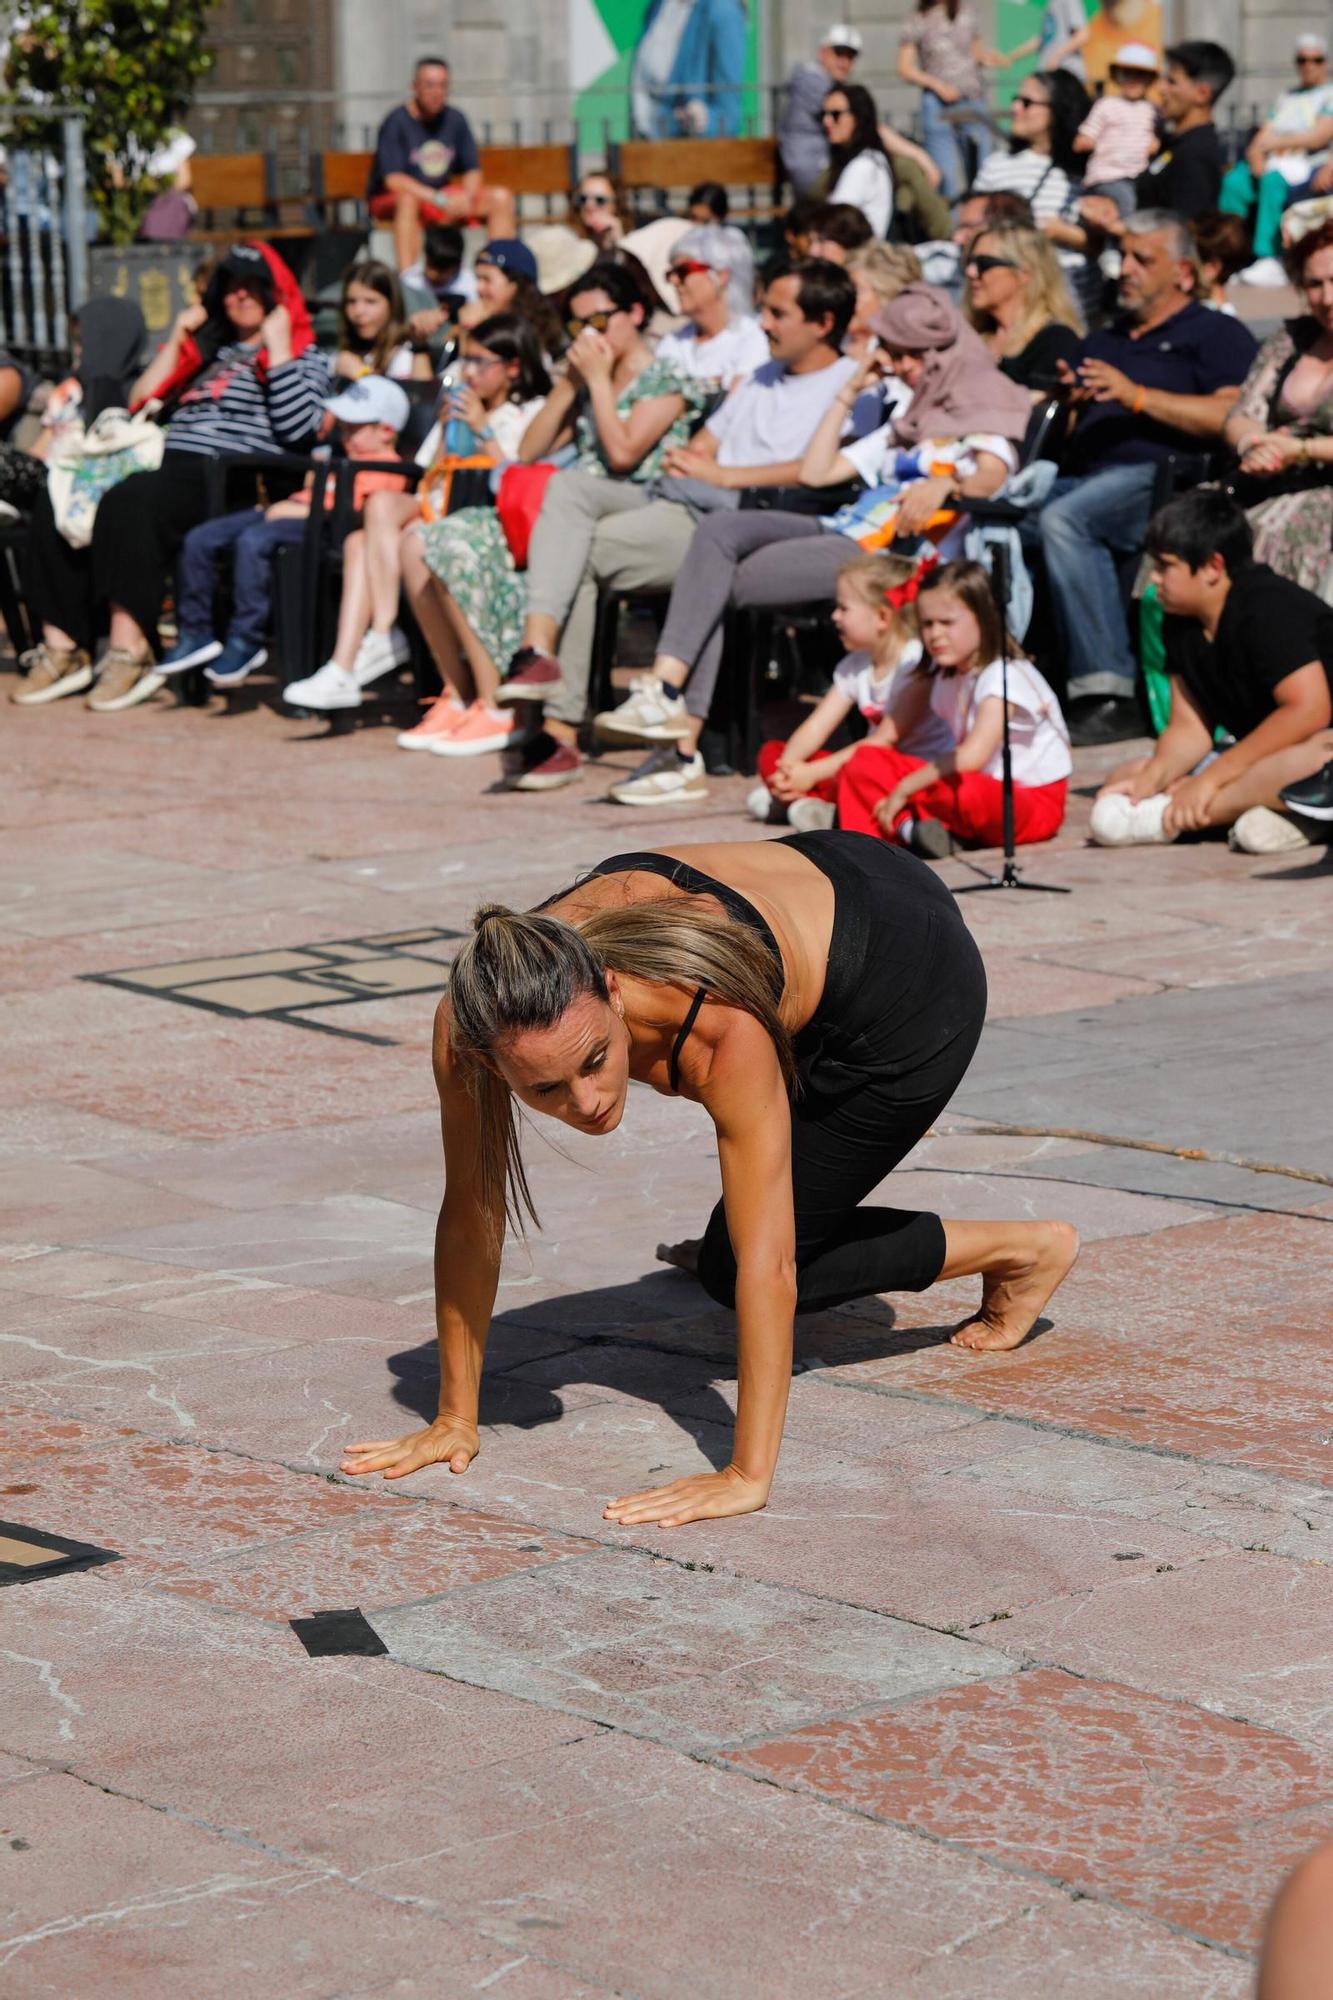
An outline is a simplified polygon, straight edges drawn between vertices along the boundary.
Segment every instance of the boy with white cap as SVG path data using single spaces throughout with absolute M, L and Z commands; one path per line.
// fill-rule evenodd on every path
M 1136 181 L 1158 147 L 1156 111 L 1148 96 L 1159 72 L 1155 52 L 1145 43 L 1131 42 L 1121 46 L 1109 73 L 1114 92 L 1098 98 L 1073 139 L 1074 151 L 1090 155 L 1084 178 L 1084 193 L 1110 198 L 1124 217 L 1136 207 Z
M 204 665 L 206 679 L 221 689 L 237 686 L 268 659 L 265 639 L 271 612 L 273 562 L 279 547 L 302 543 L 309 518 L 313 481 L 310 477 L 299 492 L 265 509 L 250 507 L 203 522 L 186 536 L 178 565 L 178 642 L 159 664 L 165 675 Z M 397 436 L 407 422 L 410 406 L 403 387 L 383 376 L 367 375 L 349 383 L 324 408 L 336 422 L 341 445 L 349 459 L 381 460 L 395 458 Z M 232 612 L 224 639 L 214 635 L 213 603 L 219 562 L 229 549 L 232 554 Z M 389 471 L 356 474 L 353 501 L 360 508 L 370 490 L 387 485 L 403 486 L 402 477 Z M 377 669 L 381 673 L 402 662 L 391 654 Z M 325 502 L 331 506 L 334 492 L 330 483 Z
M 823 102 L 831 84 L 842 85 L 849 80 L 864 43 L 859 30 L 845 23 L 836 23 L 824 35 L 814 59 L 797 64 L 790 74 L 778 130 L 778 144 L 783 170 L 797 197 L 808 194 L 829 165 L 829 148 L 821 118 Z
M 1321 35 L 1302 34 L 1295 45 L 1296 86 L 1279 96 L 1267 121 L 1254 134 L 1243 157 L 1224 176 L 1219 209 L 1248 219 L 1252 212 L 1255 261 L 1241 275 L 1243 283 L 1282 286 L 1287 277 L 1278 257 L 1282 211 L 1305 193 L 1333 143 L 1333 87 L 1330 83 L 1328 44 Z

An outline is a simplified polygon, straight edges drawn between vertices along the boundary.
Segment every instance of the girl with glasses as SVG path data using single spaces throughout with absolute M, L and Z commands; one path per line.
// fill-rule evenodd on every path
M 1073 366 L 1079 352 L 1082 323 L 1053 248 L 1038 230 L 1003 224 L 979 232 L 964 256 L 964 316 L 976 328 L 1002 372 L 1037 396 L 1050 393 L 1059 378 L 1060 362 Z

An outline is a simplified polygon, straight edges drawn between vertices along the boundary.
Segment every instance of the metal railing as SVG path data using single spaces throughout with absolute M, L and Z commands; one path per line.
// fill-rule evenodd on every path
M 0 106 L 0 138 L 20 133 L 22 142 L 10 145 L 0 213 L 4 231 L 3 264 L 0 268 L 0 335 L 5 345 L 19 349 L 64 351 L 69 347 L 70 317 L 87 298 L 89 287 L 89 235 L 83 112 L 54 106 L 39 112 Z M 42 141 L 32 143 L 33 124 L 42 127 Z

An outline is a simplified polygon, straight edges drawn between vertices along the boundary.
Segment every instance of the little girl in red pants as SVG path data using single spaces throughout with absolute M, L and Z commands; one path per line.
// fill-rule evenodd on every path
M 926 709 L 946 725 L 954 747 L 926 760 L 895 745 L 861 744 L 843 768 L 837 790 L 837 816 L 840 827 L 896 840 L 916 852 L 937 858 L 953 852 L 957 844 L 992 846 L 1002 841 L 1002 673 L 999 655 L 1005 643 L 1001 615 L 984 566 L 958 560 L 920 574 L 917 615 L 925 656 L 898 714 L 903 734 Z M 1033 843 L 1051 838 L 1062 824 L 1072 763 L 1067 729 L 1055 695 L 1034 665 L 1009 645 L 1008 683 L 1016 843 Z
M 838 572 L 833 623 L 848 651 L 834 672 L 832 686 L 789 740 L 769 740 L 761 746 L 756 764 L 762 782 L 747 798 L 747 807 L 761 822 L 787 821 L 802 832 L 833 826 L 840 773 L 863 744 L 895 745 L 923 759 L 953 748 L 948 726 L 915 693 L 923 650 L 916 634 L 914 561 L 891 555 L 861 554 L 853 556 Z M 868 736 L 830 753 L 822 747 L 855 709 L 868 726 Z M 912 710 L 910 726 L 903 731 L 897 714 L 905 705 Z

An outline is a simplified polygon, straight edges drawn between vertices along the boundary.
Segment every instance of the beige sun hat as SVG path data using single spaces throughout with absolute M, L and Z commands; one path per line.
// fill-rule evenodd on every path
M 563 292 L 583 275 L 596 259 L 596 246 L 563 224 L 551 224 L 528 229 L 524 241 L 537 262 L 539 290 L 545 294 L 557 294 Z

